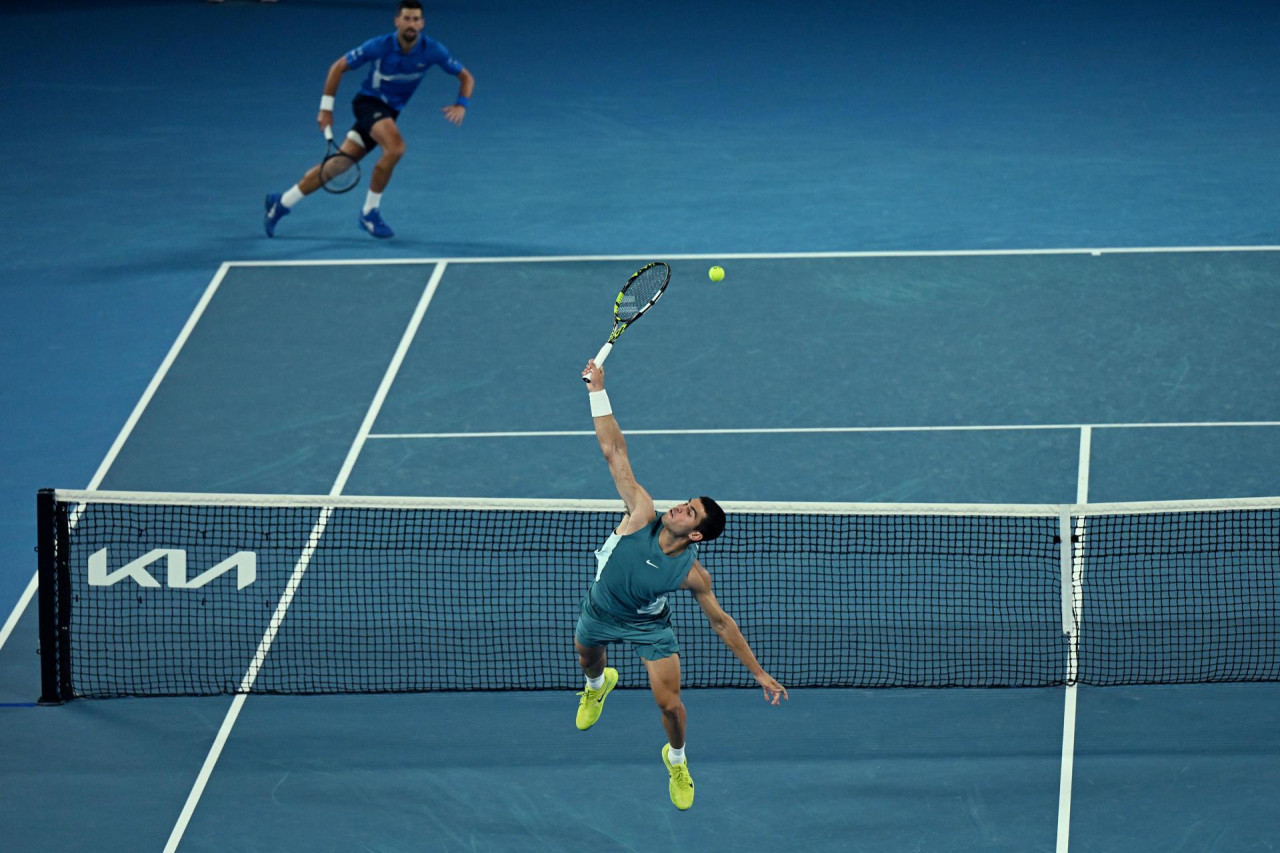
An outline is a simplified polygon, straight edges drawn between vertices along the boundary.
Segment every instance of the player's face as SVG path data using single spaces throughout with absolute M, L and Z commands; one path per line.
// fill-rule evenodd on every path
M 422 11 L 415 9 L 402 9 L 395 19 L 395 24 L 399 38 L 405 41 L 411 42 L 415 40 L 422 29 L 423 23 Z
M 696 528 L 705 518 L 706 514 L 701 502 L 697 497 L 666 511 L 663 517 L 663 522 L 668 531 L 677 536 L 693 535 L 694 540 L 701 538 L 701 534 L 696 532 Z

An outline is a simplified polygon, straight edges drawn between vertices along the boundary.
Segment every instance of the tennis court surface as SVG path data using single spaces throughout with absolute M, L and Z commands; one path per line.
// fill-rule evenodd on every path
M 1 649 L 7 754 L 23 779 L 0 808 L 24 849 L 75 849 L 90 834 L 103 849 L 522 850 L 608 849 L 1053 850 L 1265 850 L 1275 837 L 1278 560 L 1280 414 L 1269 388 L 1280 362 L 1270 309 L 1280 253 L 1262 250 L 1088 251 L 674 256 L 670 292 L 620 343 L 608 362 L 610 392 L 640 479 L 661 502 L 708 492 L 732 506 L 730 533 L 705 554 L 723 600 L 769 670 L 795 689 L 784 707 L 767 707 L 686 600 L 677 602 L 697 803 L 681 814 L 666 799 L 661 728 L 640 669 L 619 649 L 624 686 L 591 732 L 577 732 L 572 619 L 617 501 L 595 444 L 579 372 L 608 329 L 607 305 L 620 281 L 648 257 L 399 260 L 382 263 L 230 263 L 218 270 L 89 489 L 63 494 L 68 607 L 85 609 L 66 637 L 65 694 L 212 694 L 30 704 L 43 692 L 34 602 Z M 121 636 L 101 636 L 97 623 L 127 625 Z M 725 266 L 725 283 L 706 281 L 709 264 Z M 1207 507 L 1129 504 L 1213 500 Z

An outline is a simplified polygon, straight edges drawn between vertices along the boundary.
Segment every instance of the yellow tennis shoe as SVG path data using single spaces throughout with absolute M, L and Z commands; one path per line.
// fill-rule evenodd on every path
M 607 666 L 603 671 L 604 683 L 600 689 L 594 690 L 588 687 L 576 695 L 581 697 L 576 719 L 577 729 L 585 731 L 596 723 L 600 717 L 603 709 L 604 700 L 616 685 L 618 680 L 618 673 L 616 669 Z
M 662 747 L 662 758 L 670 776 L 669 787 L 670 799 L 679 810 L 686 810 L 691 807 L 694 797 L 694 784 L 688 769 L 687 761 L 677 765 L 670 763 L 668 756 L 671 745 L 667 744 Z

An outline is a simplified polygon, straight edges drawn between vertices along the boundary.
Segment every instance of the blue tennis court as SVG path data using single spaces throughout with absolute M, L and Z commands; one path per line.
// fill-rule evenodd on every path
M 1280 494 L 1279 263 L 1273 209 L 1280 176 L 1272 158 L 1275 9 L 1260 3 L 1035 10 L 1001 2 L 963 10 L 920 1 L 896 8 L 651 3 L 642 14 L 609 6 L 427 4 L 427 26 L 477 73 L 476 110 L 455 130 L 433 115 L 453 81 L 429 80 L 404 118 L 411 152 L 386 199 L 400 237 L 378 244 L 357 232 L 350 204 L 310 199 L 270 242 L 260 233 L 261 200 L 313 152 L 313 93 L 333 55 L 390 23 L 388 3 L 284 0 L 278 4 L 124 3 L 16 6 L 1 13 L 16 85 L 1 96 L 11 112 L 38 115 L 24 137 L 36 167 L 13 176 L 23 204 L 3 207 L 13 249 L 0 290 L 6 445 L 0 657 L 0 826 L 16 850 L 671 850 L 1058 851 L 1271 850 L 1280 828 L 1272 803 L 1280 789 L 1274 682 L 974 689 L 798 689 L 777 709 L 748 689 L 686 690 L 696 807 L 677 813 L 666 796 L 658 712 L 644 688 L 615 692 L 602 723 L 584 735 L 570 725 L 575 690 L 350 695 L 87 699 L 43 708 L 32 578 L 36 488 L 212 493 L 584 500 L 616 496 L 594 439 L 579 372 L 608 332 L 608 303 L 629 272 L 652 258 L 672 264 L 671 289 L 609 358 L 609 389 L 641 482 L 661 501 L 703 492 L 731 501 L 1013 505 L 1264 498 Z M 80 39 L 103 76 L 42 64 L 37 36 L 53 27 Z M 179 104 L 136 55 L 182 71 L 193 97 Z M 185 639 L 158 631 L 138 646 L 142 658 Z M 168 33 L 200 37 L 200 52 L 154 43 Z M 572 660 L 571 612 L 563 614 L 566 660 Z M 770 640 L 746 635 L 767 664 Z

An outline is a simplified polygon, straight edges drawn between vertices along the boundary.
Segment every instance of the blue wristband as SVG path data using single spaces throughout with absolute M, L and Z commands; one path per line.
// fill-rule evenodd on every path
M 469 97 L 459 95 L 456 100 L 455 105 L 458 106 L 464 107 L 464 108 L 469 106 Z

